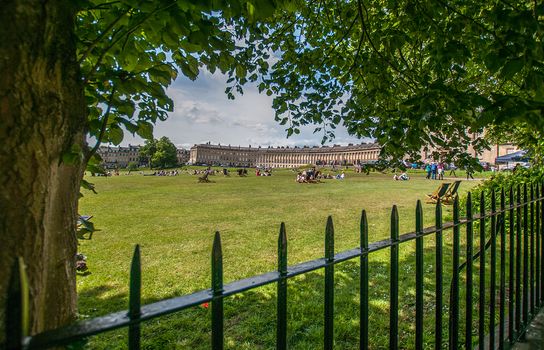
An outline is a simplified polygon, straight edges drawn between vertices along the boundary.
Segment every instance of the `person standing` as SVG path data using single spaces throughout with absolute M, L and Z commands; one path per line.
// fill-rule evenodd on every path
M 474 172 L 472 168 L 469 166 L 467 166 L 466 169 L 466 178 L 468 181 L 470 176 L 470 179 L 474 180 L 473 173 Z
M 454 177 L 458 177 L 457 176 L 455 172 L 456 168 L 457 168 L 454 163 L 452 163 L 448 166 L 450 166 L 450 171 L 449 175 L 451 176 L 452 174 Z
M 431 175 L 431 165 L 427 163 L 425 168 L 426 174 L 427 172 L 426 179 L 430 179 Z
M 434 180 L 438 179 L 437 178 L 437 166 L 436 162 L 432 162 L 431 167 L 431 178 Z
M 443 180 L 444 176 L 444 164 L 441 162 L 439 162 L 437 166 L 438 178 L 439 180 Z

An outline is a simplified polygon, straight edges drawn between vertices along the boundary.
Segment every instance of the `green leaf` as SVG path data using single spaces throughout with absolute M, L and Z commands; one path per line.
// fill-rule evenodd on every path
M 115 145 L 119 145 L 122 141 L 124 136 L 124 134 L 121 128 L 117 125 L 111 125 L 108 131 L 108 141 Z
M 139 121 L 137 124 L 138 128 L 136 132 L 137 132 L 138 135 L 147 140 L 149 140 L 153 139 L 153 125 L 147 122 L 145 122 Z
M 521 71 L 521 70 L 524 66 L 524 62 L 523 58 L 519 58 L 508 61 L 502 68 L 501 71 L 501 75 L 505 80 L 509 80 L 513 78 L 515 74 L 516 74 Z

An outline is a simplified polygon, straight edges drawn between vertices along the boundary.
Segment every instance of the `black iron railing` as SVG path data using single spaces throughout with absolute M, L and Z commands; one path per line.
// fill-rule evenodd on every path
M 223 349 L 224 324 L 223 301 L 229 296 L 272 283 L 277 283 L 276 349 L 288 349 L 287 323 L 287 281 L 296 276 L 324 268 L 324 322 L 323 343 L 325 349 L 333 349 L 334 319 L 335 265 L 348 260 L 359 259 L 360 269 L 360 283 L 359 287 L 360 311 L 352 316 L 360 318 L 359 348 L 366 349 L 373 340 L 369 336 L 369 255 L 379 250 L 390 249 L 389 322 L 389 349 L 399 349 L 399 250 L 402 244 L 415 241 L 416 254 L 415 331 L 413 343 L 409 347 L 424 349 L 424 241 L 426 236 L 434 235 L 435 246 L 434 333 L 435 348 L 440 349 L 447 344 L 450 349 L 457 349 L 462 343 L 465 349 L 478 348 L 507 348 L 523 336 L 532 318 L 544 304 L 544 226 L 544 185 L 531 185 L 508 190 L 508 201 L 504 190 L 499 191 L 499 209 L 495 191 L 488 195 L 490 209 L 486 211 L 486 198 L 482 192 L 479 201 L 479 214 L 472 214 L 473 203 L 469 192 L 466 202 L 466 216 L 461 219 L 458 198 L 453 201 L 453 222 L 442 223 L 442 205 L 437 202 L 435 212 L 435 226 L 423 229 L 423 212 L 421 202 L 417 202 L 416 211 L 415 232 L 399 235 L 399 219 L 396 205 L 392 207 L 390 239 L 368 244 L 368 225 L 366 213 L 362 211 L 360 226 L 360 247 L 335 254 L 333 219 L 328 217 L 325 232 L 325 253 L 323 258 L 291 266 L 287 262 L 287 241 L 285 225 L 281 223 L 278 242 L 278 267 L 276 271 L 223 285 L 223 265 L 220 233 L 215 234 L 212 252 L 212 280 L 210 289 L 141 306 L 140 302 L 141 274 L 140 251 L 136 245 L 130 271 L 129 309 L 93 319 L 78 322 L 63 328 L 28 336 L 28 290 L 23 266 L 20 260 L 16 262 L 10 283 L 6 315 L 7 349 L 38 349 L 68 344 L 87 337 L 123 327 L 128 328 L 129 349 L 140 349 L 140 324 L 145 321 L 181 311 L 211 301 L 211 349 Z M 452 251 L 447 340 L 443 334 L 444 300 L 443 282 L 444 274 L 443 231 L 452 231 Z M 473 278 L 475 268 L 479 268 L 479 274 L 477 327 L 473 326 L 474 289 Z M 465 313 L 460 315 L 460 278 L 464 271 Z M 461 264 L 461 229 L 466 227 L 466 260 Z M 478 251 L 474 252 L 474 226 L 479 228 Z M 497 260 L 499 260 L 499 280 L 497 285 Z M 500 245 L 497 259 L 497 237 Z M 464 322 L 464 335 L 459 328 Z M 489 276 L 489 289 L 485 288 Z M 472 334 L 477 328 L 477 338 Z M 497 288 L 499 301 L 497 306 Z

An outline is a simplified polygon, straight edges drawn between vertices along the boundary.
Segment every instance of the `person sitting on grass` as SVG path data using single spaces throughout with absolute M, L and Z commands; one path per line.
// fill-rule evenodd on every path
M 401 180 L 406 181 L 410 179 L 406 173 L 404 171 L 399 177 L 398 175 L 398 179 Z

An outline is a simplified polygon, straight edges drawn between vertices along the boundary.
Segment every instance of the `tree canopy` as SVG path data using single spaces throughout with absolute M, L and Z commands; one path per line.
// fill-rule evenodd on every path
M 140 155 L 147 158 L 150 162 L 149 166 L 154 167 L 161 167 L 163 168 L 176 166 L 178 162 L 177 157 L 177 149 L 175 145 L 171 142 L 169 138 L 164 136 L 159 139 L 146 140 L 145 145 L 140 148 Z
M 121 1 L 83 0 L 78 2 L 76 26 L 77 46 L 77 60 L 80 65 L 88 109 L 88 135 L 99 142 L 87 153 L 87 160 L 94 152 L 101 141 L 119 144 L 123 139 L 123 129 L 147 139 L 153 138 L 153 124 L 158 121 L 165 120 L 174 107 L 165 90 L 177 76 L 179 72 L 193 80 L 197 77 L 201 68 L 235 75 L 242 84 L 248 81 L 246 75 L 253 70 L 251 79 L 256 80 L 254 59 L 263 61 L 254 47 L 241 49 L 237 42 L 251 28 L 255 28 L 256 21 L 271 15 L 284 1 L 257 1 L 231 0 L 219 2 L 178 0 L 164 1 L 147 1 L 125 0 Z M 79 155 L 80 149 L 73 152 Z
M 470 142 L 478 151 L 487 146 L 486 139 L 472 136 L 493 125 L 516 125 L 526 130 L 541 130 L 544 125 L 544 65 L 543 35 L 544 5 L 538 2 L 497 0 L 484 2 L 455 0 L 419 1 L 360 0 L 344 2 L 327 1 L 302 1 L 294 12 L 278 11 L 273 20 L 259 25 L 260 31 L 246 37 L 246 45 L 260 47 L 274 53 L 276 60 L 259 89 L 275 96 L 276 120 L 287 127 L 287 134 L 298 133 L 301 125 L 316 124 L 316 132 L 323 132 L 324 140 L 332 138 L 336 125 L 343 123 L 354 136 L 375 138 L 383 147 L 382 156 L 403 157 L 408 151 L 415 155 L 425 145 L 451 150 L 450 156 L 463 154 Z M 233 87 L 242 82 L 237 76 L 233 76 Z
M 78 50 L 89 108 L 89 135 L 118 145 L 123 137 L 122 127 L 147 139 L 152 138 L 153 122 L 166 119 L 174 103 L 166 94 L 165 89 L 179 72 L 194 80 L 201 68 L 228 74 L 226 93 L 231 98 L 243 91 L 243 84 L 256 81 L 260 91 L 273 96 L 277 122 L 286 126 L 287 136 L 299 133 L 301 125 L 316 124 L 315 132 L 323 132 L 323 141 L 332 140 L 337 125 L 344 124 L 353 136 L 375 138 L 383 147 L 382 156 L 400 158 L 409 153 L 415 156 L 424 145 L 450 150 L 450 156 L 461 157 L 469 143 L 479 151 L 487 146 L 487 139 L 471 137 L 491 125 L 516 124 L 541 130 L 544 123 L 542 112 L 544 105 L 542 30 L 544 6 L 530 1 L 492 1 L 484 3 L 460 1 L 392 1 L 384 0 L 344 2 L 331 1 L 245 1 L 207 2 L 171 1 L 143 3 L 131 0 L 108 2 L 94 0 L 82 3 L 77 22 Z

